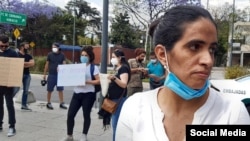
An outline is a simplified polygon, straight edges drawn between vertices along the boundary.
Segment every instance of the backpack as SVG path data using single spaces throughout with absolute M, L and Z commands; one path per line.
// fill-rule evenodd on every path
M 91 64 L 90 69 L 91 76 L 92 80 L 95 80 L 94 73 L 95 65 L 93 64 Z M 97 92 L 101 91 L 101 86 L 99 83 L 98 85 L 94 85 L 95 89 L 95 93 L 97 93 Z

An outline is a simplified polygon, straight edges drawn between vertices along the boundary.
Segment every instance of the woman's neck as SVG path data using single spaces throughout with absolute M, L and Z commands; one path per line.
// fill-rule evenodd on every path
M 183 99 L 176 94 L 174 92 L 167 88 L 163 88 L 159 90 L 158 95 L 158 103 L 161 108 L 163 112 L 166 111 L 170 113 L 181 113 L 190 112 L 190 111 L 194 112 L 201 106 L 205 103 L 207 99 L 209 94 L 209 90 L 206 91 L 206 94 L 201 97 L 190 100 L 187 100 L 189 101 Z

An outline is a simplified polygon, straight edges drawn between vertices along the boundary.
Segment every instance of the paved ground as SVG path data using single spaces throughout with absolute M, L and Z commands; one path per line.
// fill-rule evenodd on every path
M 59 141 L 66 136 L 66 118 L 67 110 L 59 109 L 59 105 L 54 103 L 54 110 L 47 110 L 45 104 L 47 103 L 40 101 L 36 101 L 38 102 L 30 104 L 30 108 L 32 108 L 33 112 L 25 112 L 20 110 L 20 104 L 15 103 L 16 113 L 16 118 L 17 122 L 16 127 L 17 132 L 16 136 L 11 137 L 7 137 L 8 126 L 7 117 L 7 112 L 4 118 L 3 132 L 0 132 L 0 140 L 3 141 Z M 112 141 L 112 136 L 111 129 L 104 132 L 102 128 L 102 120 L 98 119 L 97 113 L 99 109 L 93 108 L 91 115 L 92 121 L 88 136 L 89 141 Z M 75 120 L 75 124 L 74 135 L 76 140 L 78 140 L 81 134 L 83 120 L 82 115 L 82 111 L 79 111 Z M 7 109 L 4 110 L 7 111 Z
M 59 109 L 59 103 L 53 102 L 54 110 L 46 110 L 46 102 L 40 98 L 47 96 L 43 93 L 46 93 L 45 88 L 40 85 L 41 76 L 36 75 L 32 75 L 32 81 L 35 81 L 31 85 L 32 90 L 37 98 L 38 97 L 36 102 L 30 104 L 30 108 L 34 111 L 30 112 L 23 112 L 20 108 L 20 104 L 15 102 L 16 116 L 17 123 L 16 126 L 17 134 L 12 137 L 7 137 L 8 125 L 8 117 L 7 110 L 5 107 L 5 114 L 4 119 L 3 130 L 0 134 L 0 141 L 59 141 L 66 136 L 66 120 L 67 110 Z M 91 116 L 92 120 L 91 125 L 88 136 L 89 141 L 112 141 L 112 130 L 110 129 L 104 132 L 102 128 L 102 120 L 98 119 L 98 114 L 97 116 L 98 108 L 98 104 L 96 104 L 92 110 Z M 80 135 L 81 135 L 83 119 L 82 116 L 82 111 L 79 111 L 76 117 L 75 121 L 75 125 L 74 134 L 75 140 L 79 140 Z M 215 68 L 212 73 L 211 79 L 222 79 L 224 74 L 223 69 L 219 68 Z M 67 88 L 67 95 L 68 93 L 67 104 L 72 94 L 72 88 Z M 145 90 L 148 90 L 148 84 L 144 83 Z M 54 99 L 58 99 L 57 93 L 56 95 Z M 14 101 L 18 101 L 17 95 Z

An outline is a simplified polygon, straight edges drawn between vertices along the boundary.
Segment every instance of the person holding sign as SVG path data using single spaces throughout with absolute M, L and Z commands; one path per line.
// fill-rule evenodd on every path
M 8 111 L 9 123 L 9 130 L 7 136 L 10 137 L 15 135 L 16 134 L 15 123 L 16 125 L 15 111 L 13 99 L 14 87 L 0 86 L 0 133 L 3 129 L 2 124 L 3 124 L 4 110 L 4 98 L 5 96 L 6 106 Z M 0 35 L 0 57 L 18 57 L 18 53 L 10 48 L 9 47 L 9 39 L 8 37 L 4 35 Z
M 222 94 L 210 87 L 209 77 L 213 66 L 215 52 L 218 47 L 217 29 L 216 24 L 209 12 L 204 8 L 196 6 L 177 6 L 167 10 L 160 20 L 153 34 L 154 51 L 158 59 L 168 73 L 163 86 L 149 91 L 138 93 L 128 98 L 124 103 L 117 126 L 116 140 L 121 141 L 183 141 L 189 135 L 185 125 L 234 125 L 238 124 L 243 125 L 245 124 L 250 125 L 250 118 L 244 104 L 239 100 L 233 99 Z M 224 128 L 230 128 L 231 126 Z
M 74 92 L 69 106 L 67 117 L 67 137 L 62 141 L 73 141 L 73 130 L 75 122 L 75 117 L 80 108 L 82 107 L 84 121 L 82 134 L 81 141 L 87 141 L 87 136 L 88 132 L 91 122 L 91 118 L 90 116 L 91 110 L 96 99 L 95 86 L 96 85 L 100 85 L 99 72 L 99 71 L 98 67 L 93 64 L 94 62 L 95 57 L 92 46 L 84 46 L 82 49 L 80 59 L 81 63 L 86 63 L 85 80 L 85 85 L 77 86 L 74 88 Z M 93 74 L 95 79 L 92 79 L 91 75 L 91 66 L 94 65 L 94 69 Z
M 42 79 L 46 80 L 46 75 L 48 70 L 47 87 L 47 92 L 48 90 L 47 97 L 47 109 L 52 110 L 53 110 L 53 107 L 51 103 L 51 96 L 55 86 L 56 86 L 59 96 L 60 103 L 59 107 L 62 109 L 67 109 L 66 105 L 64 103 L 63 97 L 63 93 L 64 87 L 60 86 L 57 86 L 58 69 L 58 65 L 62 64 L 66 64 L 65 56 L 64 55 L 60 50 L 60 45 L 57 43 L 53 43 L 52 48 L 52 52 L 48 53 L 47 59 L 44 70 L 44 78 Z

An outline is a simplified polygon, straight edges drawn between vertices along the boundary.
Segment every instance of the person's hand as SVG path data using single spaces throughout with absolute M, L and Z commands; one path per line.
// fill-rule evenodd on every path
M 147 75 L 148 71 L 148 69 L 147 68 L 143 68 L 142 71 L 144 75 Z
M 43 78 L 43 80 L 46 80 L 46 75 L 44 75 Z
M 156 82 L 158 82 L 162 79 L 159 77 L 155 76 L 154 81 Z
M 137 67 L 137 72 L 143 72 L 144 73 L 146 71 L 145 68 L 139 67 L 138 69 Z
M 112 80 L 116 78 L 114 75 L 110 74 L 108 77 L 109 80 Z

